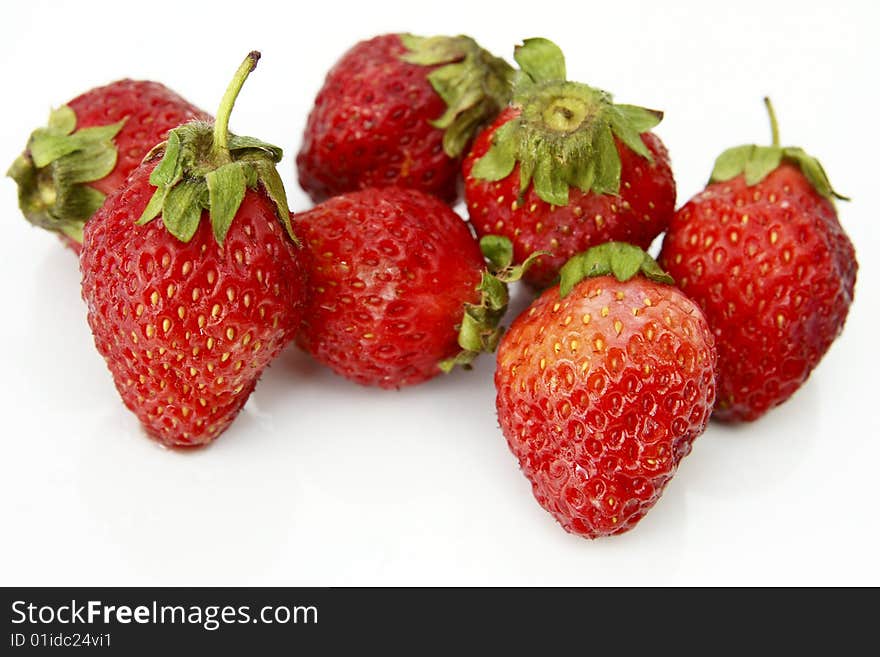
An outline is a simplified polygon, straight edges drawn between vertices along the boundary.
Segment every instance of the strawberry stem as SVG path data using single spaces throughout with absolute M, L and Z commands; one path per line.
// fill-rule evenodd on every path
M 764 102 L 768 112 L 770 120 L 771 128 L 772 146 L 780 146 L 779 131 L 776 115 L 772 104 L 768 96 L 763 98 Z
M 228 125 L 233 106 L 242 87 L 250 72 L 254 70 L 261 55 L 259 51 L 251 51 L 239 67 L 224 94 L 217 113 L 213 131 L 213 138 L 212 155 L 226 161 L 230 160 L 228 141 L 229 134 Z

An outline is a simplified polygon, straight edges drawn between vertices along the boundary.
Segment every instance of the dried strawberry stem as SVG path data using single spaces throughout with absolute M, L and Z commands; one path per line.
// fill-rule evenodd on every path
M 779 132 L 777 118 L 772 104 L 768 96 L 763 98 L 764 102 L 768 112 L 770 120 L 771 128 L 772 146 L 779 146 L 780 144 Z
M 231 113 L 238 95 L 246 79 L 255 68 L 261 56 L 259 51 L 251 51 L 239 67 L 224 94 L 219 107 L 214 125 L 212 155 L 230 161 L 228 142 L 229 135 L 228 126 Z

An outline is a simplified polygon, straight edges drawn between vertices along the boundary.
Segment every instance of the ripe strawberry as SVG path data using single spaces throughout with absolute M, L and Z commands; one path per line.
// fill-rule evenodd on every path
M 228 117 L 239 89 L 260 55 L 252 52 L 240 67 L 221 104 L 216 124 L 191 122 L 170 131 L 161 160 L 155 154 L 131 174 L 127 183 L 113 194 L 86 225 L 80 262 L 89 321 L 99 352 L 104 356 L 125 405 L 137 415 L 149 434 L 168 446 L 194 446 L 210 442 L 232 422 L 252 391 L 263 369 L 294 335 L 301 315 L 305 288 L 292 233 L 284 188 L 274 165 L 281 157 L 280 149 L 248 137 L 227 134 Z
M 48 126 L 36 129 L 30 136 L 26 149 L 15 161 L 7 173 L 18 185 L 20 207 L 28 222 L 59 234 L 66 244 L 79 254 L 84 224 L 102 204 L 106 196 L 119 188 L 152 148 L 166 138 L 169 130 L 191 120 L 210 120 L 210 116 L 158 82 L 124 79 L 90 90 L 51 112 Z
M 705 429 L 714 399 L 714 370 L 716 359 L 713 337 L 701 310 L 671 284 L 671 280 L 642 249 L 622 243 L 607 243 L 575 257 L 562 269 L 560 286 L 549 288 L 514 322 L 500 343 L 495 377 L 498 419 L 509 445 L 531 485 L 536 499 L 567 531 L 591 538 L 629 531 L 655 503 L 695 439 Z
M 683 290 L 702 307 L 714 331 L 719 354 L 718 393 L 714 417 L 727 421 L 752 421 L 786 400 L 801 386 L 842 330 L 853 296 L 857 267 L 853 246 L 840 225 L 832 198 L 843 198 L 833 190 L 820 163 L 799 148 L 779 146 L 778 131 L 770 102 L 765 99 L 771 118 L 774 145 L 767 147 L 749 145 L 730 149 L 718 157 L 709 185 L 678 211 L 664 240 L 661 261 Z
M 452 203 L 457 197 L 460 157 L 480 125 L 494 117 L 508 102 L 512 67 L 484 50 L 469 37 L 419 37 L 407 34 L 388 34 L 358 43 L 339 60 L 329 73 L 310 114 L 297 160 L 300 185 L 317 202 L 341 193 L 368 187 L 402 186 L 420 189 Z
M 480 351 L 493 351 L 501 334 L 497 326 L 507 306 L 506 282 L 518 279 L 521 270 L 510 268 L 510 245 L 486 239 L 484 245 L 496 275 L 488 273 L 480 248 L 465 222 L 440 200 L 417 190 L 390 187 L 381 189 L 371 188 L 334 197 L 297 217 L 296 230 L 303 243 L 312 291 L 299 334 L 299 344 L 317 359 L 341 375 L 360 384 L 396 388 L 425 381 L 458 364 L 467 366 Z
M 538 249 L 550 252 L 525 274 L 525 280 L 538 288 L 551 284 L 568 258 L 594 245 L 616 239 L 646 248 L 665 229 L 675 209 L 675 185 L 666 150 L 659 138 L 649 131 L 661 121 L 662 113 L 628 105 L 613 105 L 610 94 L 579 83 L 565 81 L 565 60 L 558 46 L 544 39 L 527 39 L 514 55 L 522 69 L 511 106 L 478 136 L 464 162 L 465 195 L 469 216 L 479 235 L 496 234 L 507 236 L 514 244 L 516 263 Z

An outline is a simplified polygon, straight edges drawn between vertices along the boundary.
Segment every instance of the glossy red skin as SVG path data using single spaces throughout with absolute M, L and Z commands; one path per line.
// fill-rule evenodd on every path
M 797 167 L 785 163 L 755 186 L 747 187 L 742 176 L 726 182 L 711 184 L 678 211 L 665 238 L 660 258 L 662 266 L 674 277 L 682 290 L 702 307 L 714 331 L 719 354 L 718 395 L 714 418 L 728 422 L 753 421 L 788 398 L 803 384 L 843 328 L 853 296 L 857 267 L 854 248 L 840 225 L 833 204 L 817 194 Z
M 516 262 L 522 262 L 535 251 L 548 251 L 552 255 L 543 257 L 527 270 L 523 279 L 534 287 L 543 288 L 553 283 L 560 269 L 571 256 L 608 241 L 623 241 L 647 249 L 656 236 L 665 230 L 674 213 L 676 192 L 667 150 L 658 137 L 651 132 L 642 134 L 642 139 L 653 156 L 653 164 L 616 141 L 621 161 L 621 186 L 619 195 L 599 195 L 570 188 L 568 206 L 552 206 L 539 198 L 532 184 L 526 190 L 523 201 L 519 202 L 520 168 L 518 163 L 510 175 L 496 183 L 472 177 L 473 166 L 490 148 L 493 135 L 498 128 L 518 116 L 520 110 L 510 107 L 477 137 L 463 164 L 465 199 L 471 221 L 480 237 L 489 234 L 504 235 L 513 241 Z
M 274 205 L 262 191 L 248 191 L 221 248 L 217 246 L 206 214 L 190 243 L 180 242 L 166 231 L 160 217 L 143 227 L 135 224 L 155 189 L 147 181 L 156 162 L 148 162 L 133 173 L 127 185 L 112 194 L 85 227 L 81 264 L 83 296 L 88 306 L 88 319 L 99 352 L 105 359 L 124 404 L 135 413 L 150 436 L 169 446 L 194 446 L 209 443 L 228 427 L 244 404 L 264 368 L 294 336 L 300 320 L 307 288 L 298 251 L 277 220 Z
M 500 426 L 539 503 L 568 531 L 590 539 L 630 531 L 659 498 L 695 439 L 706 427 L 715 397 L 714 372 L 716 357 L 711 331 L 700 309 L 673 286 L 655 283 L 639 276 L 622 283 L 608 276 L 583 280 L 562 300 L 556 286 L 546 290 L 512 325 L 499 344 L 496 369 L 497 409 Z
M 437 363 L 458 353 L 457 334 L 466 302 L 479 303 L 478 285 L 485 266 L 481 252 L 466 223 L 447 206 L 435 198 L 415 190 L 388 188 L 363 190 L 335 197 L 298 216 L 295 228 L 305 250 L 312 291 L 299 336 L 299 343 L 313 356 L 339 374 L 359 384 L 392 388 L 420 383 L 441 373 Z
M 450 204 L 458 198 L 459 159 L 450 158 L 443 150 L 443 131 L 429 124 L 446 112 L 445 104 L 426 77 L 434 68 L 407 63 L 399 59 L 406 51 L 398 35 L 388 34 L 358 43 L 344 55 L 329 72 L 308 119 L 297 161 L 300 185 L 316 203 L 345 192 L 371 187 L 399 186 L 413 188 L 435 195 Z

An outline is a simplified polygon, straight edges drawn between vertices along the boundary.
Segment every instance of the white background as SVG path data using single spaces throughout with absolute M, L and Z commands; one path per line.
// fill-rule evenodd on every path
M 861 260 L 856 297 L 844 334 L 794 399 L 753 425 L 734 428 L 714 425 L 699 439 L 655 509 L 627 535 L 591 542 L 565 534 L 536 503 L 495 422 L 492 358 L 484 357 L 475 369 L 398 392 L 360 388 L 333 375 L 291 348 L 268 370 L 242 415 L 211 448 L 189 453 L 167 451 L 145 437 L 121 403 L 88 331 L 75 256 L 18 216 L 13 182 L 0 179 L 3 237 L 0 264 L 0 584 L 7 585 L 540 585 L 878 585 L 880 424 L 877 414 L 878 241 L 877 126 L 878 4 L 871 2 L 602 3 L 426 2 L 197 3 L 151 1 L 147 4 L 17 2 L 4 7 L 0 35 L 3 78 L 0 165 L 11 163 L 33 128 L 44 123 L 50 109 L 91 87 L 125 76 L 159 80 L 213 112 L 231 74 L 249 49 L 260 49 L 264 57 L 239 98 L 231 128 L 285 147 L 281 170 L 294 209 L 310 206 L 295 182 L 293 162 L 309 107 L 328 67 L 357 40 L 388 31 L 440 34 L 468 33 L 509 60 L 513 44 L 530 35 L 551 37 L 567 52 L 569 76 L 615 92 L 616 100 L 667 110 L 657 131 L 671 150 L 681 203 L 702 187 L 716 155 L 727 146 L 770 139 L 761 96 L 773 96 L 785 144 L 802 145 L 822 160 L 836 188 L 855 199 L 838 207 Z M 516 308 L 527 303 L 520 289 Z

